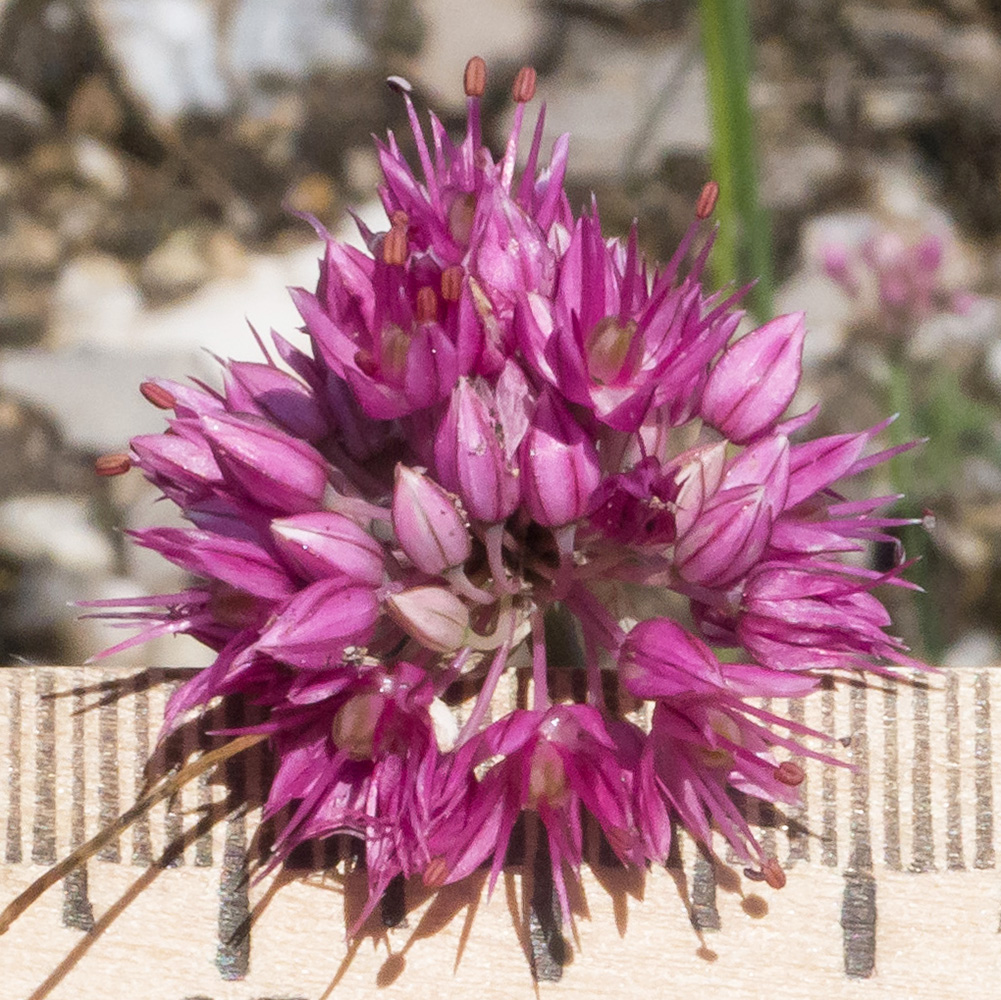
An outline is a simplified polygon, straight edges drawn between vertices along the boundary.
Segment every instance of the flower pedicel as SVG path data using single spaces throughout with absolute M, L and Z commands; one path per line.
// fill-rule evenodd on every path
M 301 842 L 346 833 L 364 841 L 370 896 L 354 933 L 394 877 L 421 875 L 430 886 L 450 883 L 489 863 L 494 884 L 519 815 L 531 810 L 541 823 L 564 916 L 570 916 L 566 880 L 580 869 L 585 811 L 625 865 L 665 862 L 673 815 L 704 844 L 718 829 L 758 877 L 779 888 L 786 875 L 762 850 L 730 795 L 734 789 L 780 803 L 794 801 L 803 771 L 782 755 L 811 753 L 794 740 L 810 730 L 759 708 L 756 698 L 805 696 L 825 671 L 914 667 L 872 588 L 903 581 L 841 560 L 905 522 L 876 513 L 894 497 L 848 502 L 835 484 L 899 452 L 865 453 L 883 424 L 857 434 L 798 441 L 814 412 L 782 420 L 799 381 L 805 318 L 783 315 L 735 341 L 741 295 L 707 291 L 701 281 L 713 237 L 708 225 L 718 189 L 707 183 L 681 246 L 662 268 L 643 260 L 635 227 L 624 241 L 603 236 L 595 205 L 575 218 L 563 188 L 569 139 L 557 139 L 547 164 L 539 165 L 545 111 L 540 112 L 520 175 L 515 162 L 536 73 L 522 68 L 514 82 L 515 119 L 505 150 L 496 162 L 479 136 L 486 67 L 475 57 L 466 69 L 468 132 L 456 145 L 433 114 L 427 139 L 404 81 L 392 81 L 406 105 L 421 167 L 408 165 L 392 133 L 379 148 L 387 231 L 362 230 L 367 253 L 335 242 L 317 225 L 326 248 L 316 291 L 293 290 L 312 353 L 272 334 L 278 362 L 225 364 L 222 391 L 153 379 L 140 388 L 149 401 L 170 414 L 166 433 L 133 438 L 129 456 L 106 456 L 98 467 L 106 475 L 137 466 L 193 525 L 135 532 L 133 537 L 201 580 L 182 592 L 118 605 L 117 615 L 144 628 L 115 651 L 163 634 L 189 633 L 217 653 L 168 703 L 167 731 L 218 698 L 245 697 L 265 718 L 249 732 L 265 739 L 274 764 L 265 815 L 289 817 L 273 849 L 278 864 Z M 497 717 L 490 702 L 504 673 L 520 666 L 532 673 L 531 703 Z M 455 701 L 460 681 L 470 697 L 459 732 L 442 725 L 444 695 Z M 625 701 L 648 707 L 642 729 L 618 710 Z M 732 647 L 724 663 L 713 647 Z

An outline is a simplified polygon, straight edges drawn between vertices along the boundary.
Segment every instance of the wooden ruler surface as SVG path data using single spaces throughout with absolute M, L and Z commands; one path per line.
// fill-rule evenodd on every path
M 787 868 L 788 885 L 778 893 L 747 878 L 722 844 L 714 865 L 682 834 L 669 867 L 636 874 L 600 861 L 585 871 L 573 927 L 562 926 L 545 882 L 514 864 L 488 901 L 482 877 L 431 895 L 418 884 L 394 887 L 364 935 L 348 946 L 343 933 L 365 898 L 365 877 L 340 837 L 301 861 L 301 872 L 249 879 L 247 860 L 260 855 L 257 810 L 227 806 L 227 786 L 258 802 L 265 780 L 255 751 L 227 763 L 225 773 L 198 778 L 39 899 L 0 940 L 0 996 L 6 1000 L 323 1000 L 329 997 L 643 997 L 690 989 L 705 997 L 799 999 L 806 996 L 994 999 L 1001 991 L 1001 878 L 995 805 L 1001 793 L 1001 669 L 954 670 L 898 682 L 842 680 L 799 703 L 776 699 L 769 706 L 835 737 L 834 751 L 851 769 L 804 761 L 803 806 L 785 814 L 751 801 L 746 809 L 764 844 Z M 0 869 L 0 906 L 131 805 L 143 787 L 165 700 L 181 674 L 34 667 L 0 670 Z M 198 752 L 185 734 L 167 754 Z

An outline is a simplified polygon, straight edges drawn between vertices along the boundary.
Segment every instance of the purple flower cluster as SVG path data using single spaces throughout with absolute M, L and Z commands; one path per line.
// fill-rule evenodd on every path
M 504 154 L 496 162 L 480 142 L 483 60 L 467 67 L 468 132 L 456 145 L 432 114 L 429 143 L 401 81 L 421 169 L 411 169 L 392 134 L 379 148 L 388 231 L 362 231 L 368 252 L 327 241 L 317 289 L 293 291 L 313 348 L 309 354 L 272 335 L 281 362 L 227 363 L 221 391 L 157 380 L 141 387 L 149 402 L 171 413 L 166 433 L 133 438 L 129 458 L 105 458 L 105 474 L 137 465 L 193 526 L 136 531 L 135 538 L 201 580 L 185 592 L 138 600 L 118 612 L 144 630 L 115 649 L 162 634 L 187 632 L 217 652 L 216 660 L 182 687 L 168 705 L 168 728 L 221 696 L 242 696 L 261 708 L 275 765 L 265 811 L 290 816 L 275 845 L 277 861 L 303 841 L 346 833 L 364 841 L 372 907 L 393 877 L 420 874 L 431 886 L 451 882 L 490 862 L 495 880 L 519 815 L 532 810 L 543 826 L 561 905 L 568 909 L 566 878 L 581 866 L 584 816 L 590 814 L 623 864 L 665 861 L 673 816 L 704 843 L 715 827 L 775 887 L 785 880 L 776 861 L 765 856 L 729 794 L 735 789 L 772 801 L 793 801 L 803 771 L 785 756 L 807 752 L 789 737 L 809 731 L 762 709 L 757 698 L 805 696 L 825 670 L 888 670 L 910 662 L 872 589 L 901 579 L 842 561 L 902 522 L 875 513 L 890 497 L 852 503 L 835 493 L 835 484 L 889 457 L 865 452 L 883 425 L 855 434 L 792 442 L 814 413 L 782 420 L 799 382 L 804 316 L 782 316 L 737 339 L 739 295 L 707 292 L 701 282 L 716 188 L 707 184 L 681 247 L 664 267 L 643 260 L 635 230 L 623 241 L 602 235 L 596 207 L 575 218 L 563 188 L 568 138 L 557 139 L 547 165 L 539 166 L 544 113 L 540 113 L 521 173 L 515 163 L 526 106 L 536 87 L 532 69 L 517 74 L 514 123 Z M 495 696 L 504 673 L 523 670 L 529 699 L 513 712 Z M 625 704 L 646 706 L 644 727 L 626 718 Z M 713 647 L 735 648 L 722 662 Z

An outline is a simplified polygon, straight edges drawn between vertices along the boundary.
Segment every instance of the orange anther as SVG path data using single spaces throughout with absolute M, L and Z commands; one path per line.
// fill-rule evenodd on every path
M 696 217 L 701 220 L 707 219 L 713 213 L 719 194 L 719 184 L 715 181 L 709 181 L 704 186 L 700 194 L 696 204 Z
M 469 97 L 482 97 L 485 91 L 487 72 L 485 61 L 480 56 L 473 56 L 466 64 L 464 75 L 464 92 Z
M 171 392 L 151 381 L 146 381 L 140 384 L 140 391 L 144 398 L 153 405 L 161 409 L 166 410 L 173 409 L 177 401 Z
M 95 460 L 95 473 L 100 476 L 115 476 L 123 474 L 129 471 L 131 467 L 131 461 L 128 455 L 124 453 L 114 453 L 100 456 Z
M 518 103 L 528 103 L 535 95 L 537 75 L 535 69 L 529 66 L 524 66 L 517 72 L 512 88 L 513 99 Z
M 459 265 L 451 265 L 442 272 L 441 279 L 441 294 L 443 299 L 452 302 L 458 301 L 461 295 L 462 285 L 464 274 L 463 268 Z

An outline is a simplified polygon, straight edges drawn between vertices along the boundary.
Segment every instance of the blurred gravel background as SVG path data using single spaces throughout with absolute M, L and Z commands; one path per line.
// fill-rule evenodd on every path
M 163 416 L 143 401 L 136 388 L 145 375 L 215 377 L 212 356 L 255 357 L 246 322 L 288 333 L 298 325 L 284 286 L 314 283 L 318 247 L 313 232 L 286 209 L 306 210 L 345 235 L 344 208 L 353 205 L 380 220 L 372 200 L 378 173 L 369 135 L 406 130 L 402 104 L 382 83 L 389 72 L 411 79 L 420 109 L 432 104 L 452 127 L 463 124 L 462 66 L 479 53 L 491 69 L 486 134 L 500 137 L 509 114 L 508 85 L 523 62 L 538 67 L 550 138 L 571 130 L 571 199 L 578 206 L 595 191 L 607 231 L 624 233 L 635 216 L 648 252 L 665 259 L 684 229 L 708 170 L 710 136 L 696 10 L 687 0 L 485 0 L 0 0 L 0 662 L 80 662 L 114 639 L 107 628 L 77 621 L 71 600 L 171 591 L 184 586 L 178 570 L 125 543 L 121 530 L 171 518 L 136 475 L 100 481 L 91 472 L 96 454 L 123 449 L 131 435 L 161 429 Z M 994 0 L 753 0 L 756 72 L 750 92 L 758 126 L 762 196 L 772 216 L 779 311 L 808 310 L 807 374 L 801 402 L 825 399 L 823 430 L 860 429 L 886 414 L 887 357 L 898 356 L 950 379 L 949 413 L 973 413 L 947 457 L 918 463 L 915 503 L 935 511 L 929 566 L 939 584 L 932 595 L 950 662 L 980 664 L 1000 660 L 1001 546 L 1001 4 Z M 857 247 L 879 232 L 910 244 L 931 233 L 944 249 L 935 302 L 888 347 L 871 297 L 833 282 L 821 266 L 828 246 Z M 205 662 L 198 646 L 177 639 L 133 652 L 129 659 L 172 666 Z M 899 606 L 900 627 L 919 646 L 920 603 Z

